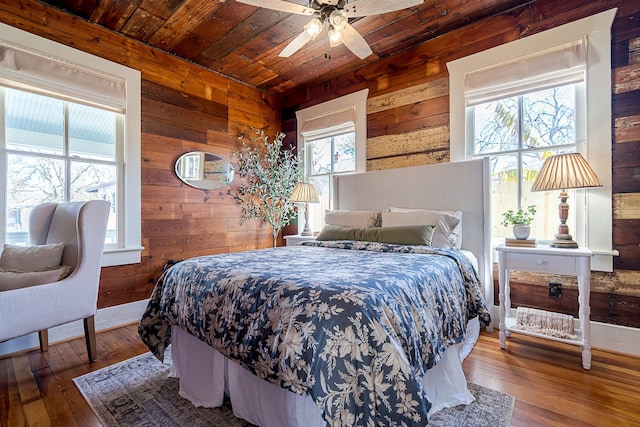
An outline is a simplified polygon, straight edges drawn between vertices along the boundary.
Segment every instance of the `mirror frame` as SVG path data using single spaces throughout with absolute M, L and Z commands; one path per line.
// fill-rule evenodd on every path
M 176 160 L 174 168 L 175 174 L 182 182 L 194 188 L 205 190 L 211 190 L 220 189 L 229 186 L 233 180 L 235 175 L 235 169 L 232 163 L 225 158 L 216 154 L 204 151 L 192 151 L 184 153 Z

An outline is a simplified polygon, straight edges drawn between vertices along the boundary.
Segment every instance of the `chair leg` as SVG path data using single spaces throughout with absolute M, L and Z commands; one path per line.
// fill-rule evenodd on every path
M 83 320 L 84 323 L 85 337 L 88 357 L 90 363 L 97 361 L 97 355 L 96 340 L 94 315 Z
M 38 334 L 39 338 L 40 350 L 41 352 L 45 352 L 48 351 L 48 331 L 46 328 L 45 330 L 39 331 Z

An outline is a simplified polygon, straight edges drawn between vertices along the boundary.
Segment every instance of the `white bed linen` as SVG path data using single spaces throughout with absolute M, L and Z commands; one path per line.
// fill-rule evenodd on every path
M 196 406 L 217 407 L 221 405 L 226 393 L 230 398 L 235 416 L 262 427 L 326 427 L 320 411 L 309 396 L 301 396 L 276 386 L 255 376 L 250 372 L 177 326 L 172 326 L 172 353 L 173 363 L 170 375 L 180 378 L 180 395 L 188 400 Z M 479 331 L 479 322 L 474 318 L 467 327 L 467 338 L 463 343 L 450 347 L 436 366 L 429 370 L 423 379 L 423 386 L 432 405 L 429 415 L 447 407 L 471 403 L 474 399 L 467 387 L 466 379 L 462 369 L 462 361 L 470 352 L 478 337 Z

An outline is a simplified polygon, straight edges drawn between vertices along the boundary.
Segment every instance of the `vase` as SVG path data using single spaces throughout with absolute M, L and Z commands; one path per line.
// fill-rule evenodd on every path
M 513 233 L 516 239 L 526 239 L 529 237 L 530 233 L 530 225 L 528 224 L 514 224 L 513 227 Z

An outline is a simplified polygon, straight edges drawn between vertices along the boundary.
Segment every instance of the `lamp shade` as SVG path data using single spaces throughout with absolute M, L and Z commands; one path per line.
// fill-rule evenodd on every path
M 602 183 L 588 163 L 580 153 L 565 153 L 552 156 L 546 159 L 536 177 L 532 187 L 532 191 L 560 190 L 598 187 L 602 187 Z
M 295 202 L 315 203 L 320 202 L 315 189 L 315 186 L 309 183 L 303 182 L 299 182 L 295 188 L 290 198 L 290 201 Z

